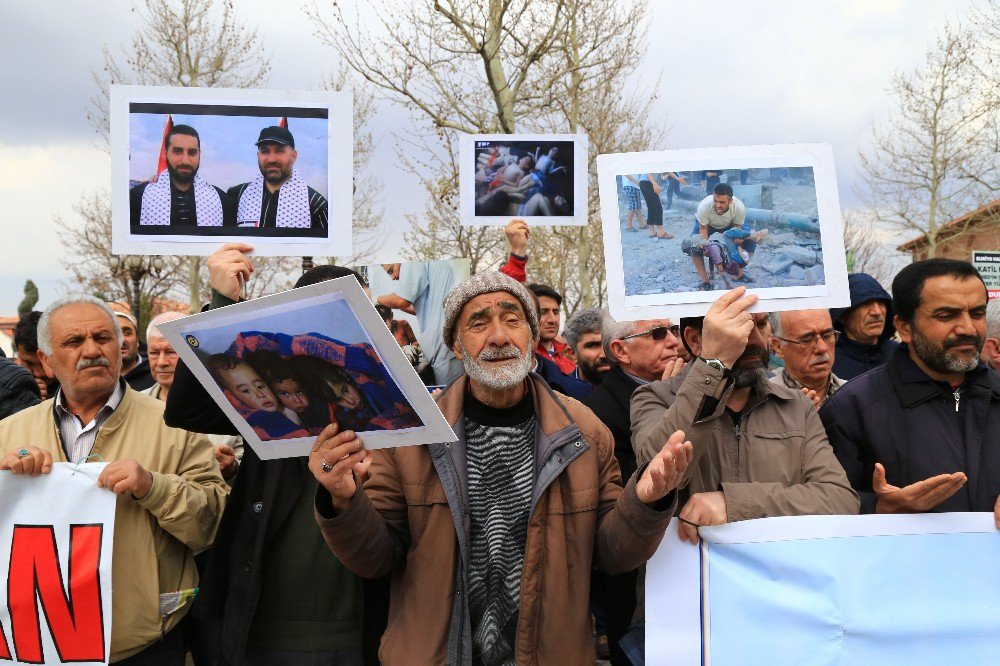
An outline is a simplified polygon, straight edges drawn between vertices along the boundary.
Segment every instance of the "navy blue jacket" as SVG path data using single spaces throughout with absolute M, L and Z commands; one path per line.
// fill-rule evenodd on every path
M 834 327 L 842 333 L 836 345 L 833 373 L 842 379 L 849 380 L 887 362 L 898 345 L 896 341 L 891 339 L 895 334 L 893 318 L 892 298 L 873 276 L 862 273 L 852 273 L 848 277 L 851 300 L 851 306 L 847 308 L 832 308 L 830 312 Z M 887 309 L 885 327 L 876 345 L 864 344 L 848 339 L 844 331 L 842 319 L 851 310 L 872 300 L 885 301 Z
M 906 345 L 900 345 L 886 364 L 852 380 L 827 400 L 819 414 L 827 431 L 829 440 L 852 485 L 861 497 L 861 513 L 874 513 L 875 497 L 872 491 L 872 476 L 876 461 L 884 464 L 888 484 L 902 487 L 936 475 L 963 471 L 969 480 L 958 492 L 932 510 L 936 512 L 971 511 L 993 511 L 1000 489 L 1000 374 L 982 364 L 968 375 L 957 393 L 946 383 L 935 381 L 924 373 L 910 357 Z
M 593 392 L 594 388 L 591 384 L 562 373 L 561 369 L 553 362 L 536 353 L 535 357 L 539 363 L 534 372 L 542 377 L 551 388 L 556 391 L 582 401 Z

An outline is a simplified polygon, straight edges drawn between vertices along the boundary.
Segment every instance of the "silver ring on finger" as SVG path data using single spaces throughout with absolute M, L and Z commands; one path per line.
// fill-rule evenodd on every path
M 328 473 L 332 471 L 333 468 L 325 459 L 321 461 L 321 468 L 324 473 Z
M 23 459 L 29 456 L 30 452 L 26 449 L 22 448 L 17 451 L 17 455 L 18 459 Z

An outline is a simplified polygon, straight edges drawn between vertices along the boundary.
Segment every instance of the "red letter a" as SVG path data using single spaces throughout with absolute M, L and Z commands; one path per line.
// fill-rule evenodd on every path
M 103 525 L 72 525 L 71 530 L 69 568 L 69 594 L 66 593 L 61 572 L 53 528 L 49 526 L 15 526 L 11 552 L 8 582 L 8 604 L 10 611 L 14 645 L 18 661 L 41 664 L 44 660 L 36 596 L 40 600 L 60 661 L 104 661 L 104 632 L 99 567 Z

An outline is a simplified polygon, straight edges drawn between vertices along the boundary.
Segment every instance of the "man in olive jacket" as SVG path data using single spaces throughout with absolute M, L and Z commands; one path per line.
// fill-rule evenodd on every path
M 458 436 L 459 441 L 374 451 L 370 478 L 362 491 L 350 470 L 368 454 L 354 433 L 329 426 L 317 440 L 308 464 L 321 485 L 316 498 L 317 519 L 329 546 L 342 562 L 363 577 L 393 573 L 388 629 L 379 652 L 383 664 L 489 664 L 594 663 L 594 648 L 588 604 L 591 564 L 613 573 L 634 569 L 654 553 L 676 504 L 672 491 L 690 457 L 690 445 L 679 431 L 665 440 L 660 452 L 622 487 L 610 432 L 589 410 L 572 398 L 556 395 L 537 375 L 529 375 L 539 326 L 529 292 L 522 285 L 498 272 L 481 273 L 457 286 L 445 301 L 444 339 L 467 369 L 439 398 L 439 406 Z
M 860 503 L 831 447 L 813 402 L 797 391 L 766 380 L 767 351 L 753 315 L 747 310 L 758 300 L 740 287 L 720 297 L 711 307 L 704 320 L 688 318 L 681 321 L 681 337 L 695 359 L 684 373 L 665 382 L 656 382 L 636 390 L 631 403 L 633 443 L 640 464 L 655 455 L 657 439 L 679 428 L 688 433 L 694 446 L 694 458 L 681 483 L 681 537 L 697 543 L 697 526 L 717 525 L 735 521 L 775 516 L 825 514 L 858 514 Z
M 91 296 L 72 296 L 55 303 L 41 316 L 38 335 L 40 358 L 47 373 L 59 380 L 60 387 L 55 397 L 0 421 L 0 469 L 22 474 L 49 473 L 54 462 L 76 462 L 94 454 L 107 463 L 96 483 L 117 494 L 112 566 L 113 580 L 111 662 L 173 664 L 184 664 L 184 646 L 180 631 L 175 629 L 191 605 L 171 604 L 167 594 L 197 589 L 199 582 L 192 554 L 211 546 L 228 493 L 210 443 L 205 437 L 163 425 L 163 402 L 133 391 L 121 378 L 121 330 L 109 306 Z

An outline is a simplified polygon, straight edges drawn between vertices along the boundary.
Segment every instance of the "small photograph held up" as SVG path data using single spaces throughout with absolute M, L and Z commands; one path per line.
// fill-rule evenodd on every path
M 460 144 L 461 163 L 460 168 L 463 224 L 476 225 L 504 224 L 512 217 L 526 218 L 535 225 L 582 224 L 586 222 L 587 137 L 572 135 L 472 135 L 462 137 Z
M 695 159 L 681 151 L 629 155 L 633 164 L 620 160 L 613 173 L 606 174 L 611 195 L 606 202 L 602 183 L 602 213 L 608 262 L 617 268 L 609 271 L 609 287 L 613 279 L 620 288 L 624 307 L 707 304 L 724 292 L 741 284 L 758 291 L 761 298 L 782 299 L 825 298 L 846 274 L 841 225 L 831 161 L 812 159 L 823 151 L 788 150 L 774 154 L 773 147 L 708 150 Z M 671 314 L 692 314 L 697 308 L 686 307 Z M 806 306 L 786 304 L 781 309 Z
M 453 440 L 452 432 L 354 278 L 342 278 L 199 314 L 161 325 L 161 331 L 262 459 L 308 454 L 315 437 L 330 423 L 362 434 L 368 448 Z

